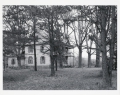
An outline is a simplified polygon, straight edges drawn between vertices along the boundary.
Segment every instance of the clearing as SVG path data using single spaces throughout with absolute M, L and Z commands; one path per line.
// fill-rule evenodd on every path
M 40 69 L 37 71 L 35 71 L 28 69 L 17 70 L 11 69 L 8 70 L 3 72 L 3 89 L 6 90 L 94 90 L 109 89 L 116 90 L 117 88 L 117 71 L 113 71 L 113 79 L 112 77 L 113 83 L 113 87 L 111 88 L 102 88 L 101 85 L 102 77 L 101 68 L 64 68 L 62 69 L 58 69 L 55 76 L 54 77 L 50 77 L 50 69 Z

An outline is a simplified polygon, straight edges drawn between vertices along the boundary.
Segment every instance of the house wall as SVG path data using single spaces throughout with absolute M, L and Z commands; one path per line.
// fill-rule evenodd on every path
M 21 66 L 25 66 L 25 59 L 21 59 Z
M 74 66 L 74 61 L 73 63 L 74 57 L 68 57 L 68 65 L 70 66 Z
M 50 58 L 49 54 L 43 54 L 41 51 L 41 45 L 36 45 L 36 52 L 37 62 L 37 66 L 42 66 L 42 67 L 46 66 L 49 67 L 51 63 L 50 62 Z M 34 66 L 34 49 L 33 52 L 29 52 L 28 50 L 28 46 L 26 46 L 25 49 L 25 61 L 23 58 L 21 61 L 21 66 Z M 8 57 L 8 67 L 18 67 L 18 64 L 17 59 L 18 58 L 14 57 L 10 56 L 12 57 Z M 73 57 L 68 57 L 67 63 L 69 63 L 67 64 L 73 66 L 74 65 L 73 62 Z M 41 64 L 41 63 L 40 59 L 42 55 L 43 56 L 45 57 L 45 64 Z M 33 58 L 33 61 L 31 65 L 28 61 L 28 59 L 30 56 Z M 13 65 L 11 62 L 13 58 L 15 60 L 15 64 Z M 68 52 L 71 52 L 71 50 L 68 50 Z M 46 46 L 49 47 L 49 46 L 50 45 Z
M 73 62 L 74 58 L 73 55 L 74 57 L 73 53 L 73 49 L 68 49 L 68 56 L 69 56 L 67 61 L 69 66 L 74 66 L 74 60 Z
M 15 57 L 8 57 L 8 67 L 18 67 L 18 65 L 17 58 Z M 12 64 L 12 60 L 14 59 L 15 60 L 15 64 Z
M 50 64 L 50 56 L 48 54 L 44 54 L 40 51 L 41 47 L 41 45 L 36 45 L 36 54 L 37 62 L 37 66 L 49 66 Z M 34 66 L 34 49 L 33 52 L 28 52 L 28 47 L 29 46 L 25 47 L 25 65 L 28 66 Z M 41 56 L 44 56 L 45 58 L 45 64 L 41 64 L 40 59 Z M 33 63 L 31 64 L 29 64 L 28 59 L 30 56 L 33 58 Z

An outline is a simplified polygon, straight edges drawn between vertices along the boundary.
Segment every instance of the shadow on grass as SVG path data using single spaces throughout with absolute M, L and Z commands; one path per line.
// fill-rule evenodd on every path
M 7 76 L 3 76 L 3 82 L 14 82 L 23 81 L 28 77 L 24 75 L 5 75 Z
M 86 78 L 102 78 L 102 72 L 103 74 L 102 70 L 98 72 L 97 75 L 93 73 L 92 75 L 92 73 L 86 76 L 83 77 Z M 117 71 L 112 71 L 112 77 L 116 77 L 117 76 L 117 72 L 116 74 Z
M 88 75 L 83 76 L 83 78 L 86 78 L 84 79 L 89 78 L 87 79 L 92 78 L 102 78 L 102 71 L 100 71 L 96 74 L 92 73 L 88 73 L 90 74 Z

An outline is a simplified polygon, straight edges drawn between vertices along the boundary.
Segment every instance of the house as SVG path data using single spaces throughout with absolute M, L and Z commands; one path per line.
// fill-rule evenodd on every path
M 48 51 L 48 53 L 44 53 L 47 49 L 49 46 L 48 44 L 43 44 L 45 45 L 39 44 L 37 42 L 36 47 L 36 56 L 37 66 L 44 67 L 48 67 L 46 68 L 50 67 L 50 56 Z M 21 61 L 21 66 L 25 66 L 32 67 L 34 66 L 34 53 L 33 44 L 28 44 L 27 46 L 26 44 L 25 51 L 25 58 L 22 58 Z M 70 49 L 73 49 L 73 46 L 67 45 L 65 45 L 65 47 L 66 51 L 65 51 L 63 56 L 64 56 L 65 59 L 63 65 L 72 65 L 72 62 L 74 62 L 70 60 L 73 60 L 73 55 L 70 51 Z M 17 57 L 15 56 L 7 56 L 8 60 L 8 67 L 16 67 L 20 66 L 18 64 Z M 58 63 L 59 65 L 59 62 Z
M 51 63 L 50 62 L 50 55 L 48 50 L 48 53 L 45 53 L 45 50 L 46 52 L 48 47 L 49 49 L 49 45 L 47 44 L 43 44 L 45 45 L 39 44 L 37 42 L 36 47 L 36 54 L 37 66 L 46 67 L 50 67 Z M 25 65 L 28 66 L 34 66 L 34 53 L 33 44 L 29 44 L 31 45 L 27 45 L 25 48 Z M 66 50 L 63 55 L 65 59 L 63 65 L 71 65 L 73 64 L 69 62 L 71 62 L 70 59 L 74 60 L 73 59 L 73 55 L 70 51 L 70 49 L 73 49 L 73 46 L 72 45 L 68 45 L 66 44 L 64 49 L 66 49 Z M 58 62 L 58 67 L 59 65 L 59 60 Z
M 6 58 L 7 62 L 5 63 L 6 67 L 19 67 L 18 61 L 16 56 L 14 55 L 10 55 L 6 56 Z M 21 61 L 20 59 L 21 64 L 19 65 L 24 66 L 25 66 L 25 57 L 23 56 L 21 56 Z
M 50 62 L 50 55 L 49 50 L 46 54 L 46 52 L 49 48 L 49 43 L 46 43 L 43 44 L 43 42 L 40 41 L 43 41 L 44 40 L 44 42 L 45 42 L 46 38 L 45 41 L 44 38 L 41 37 L 44 35 L 45 34 L 44 30 L 43 33 L 42 32 L 43 31 L 39 32 L 41 33 L 41 34 L 35 34 L 39 37 L 37 38 L 41 38 L 42 40 L 38 40 L 36 43 L 36 60 L 37 66 L 44 67 L 50 67 L 51 63 Z M 33 47 L 34 45 L 32 41 L 31 43 L 29 43 L 25 45 L 25 49 L 24 58 L 21 59 L 21 66 L 28 66 L 33 67 L 34 65 L 34 47 Z M 69 44 L 71 43 L 66 43 L 65 39 L 62 43 L 64 44 L 64 49 L 65 51 L 63 55 L 65 57 L 63 58 L 64 62 L 63 64 L 67 65 L 71 65 L 73 61 L 70 60 L 73 60 L 73 54 L 72 54 L 70 49 L 71 49 L 75 48 L 71 45 Z M 8 59 L 8 67 L 16 67 L 20 66 L 18 64 L 17 57 L 13 56 L 9 56 Z M 58 65 L 60 62 L 61 61 L 58 61 Z M 41 35 L 42 33 L 43 34 L 43 35 L 41 36 Z
M 44 46 L 40 44 L 36 44 L 36 56 L 37 66 L 48 67 L 49 67 L 50 63 L 50 58 L 49 54 L 43 53 L 43 51 L 50 45 L 44 45 Z M 34 66 L 34 53 L 33 44 L 29 44 L 31 45 L 27 45 L 25 48 L 25 65 L 28 66 Z

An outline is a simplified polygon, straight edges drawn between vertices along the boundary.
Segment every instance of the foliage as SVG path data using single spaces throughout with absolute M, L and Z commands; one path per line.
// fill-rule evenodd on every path
M 7 6 L 3 6 L 4 13 L 3 14 L 3 27 L 4 25 L 3 30 L 4 28 L 3 33 L 3 47 L 5 48 L 3 48 L 5 52 L 4 53 L 8 52 L 7 51 L 6 49 L 9 48 L 8 50 L 9 51 L 9 49 L 11 49 L 10 52 L 17 56 L 19 56 L 23 51 L 24 53 L 24 48 L 26 43 L 30 41 L 30 40 L 27 35 L 29 32 L 29 30 L 26 23 L 27 23 L 28 18 L 27 17 L 27 13 L 25 12 L 25 8 L 22 6 L 9 6 L 5 5 Z M 9 54 L 9 52 L 7 53 Z M 5 55 L 7 54 L 3 54 Z

